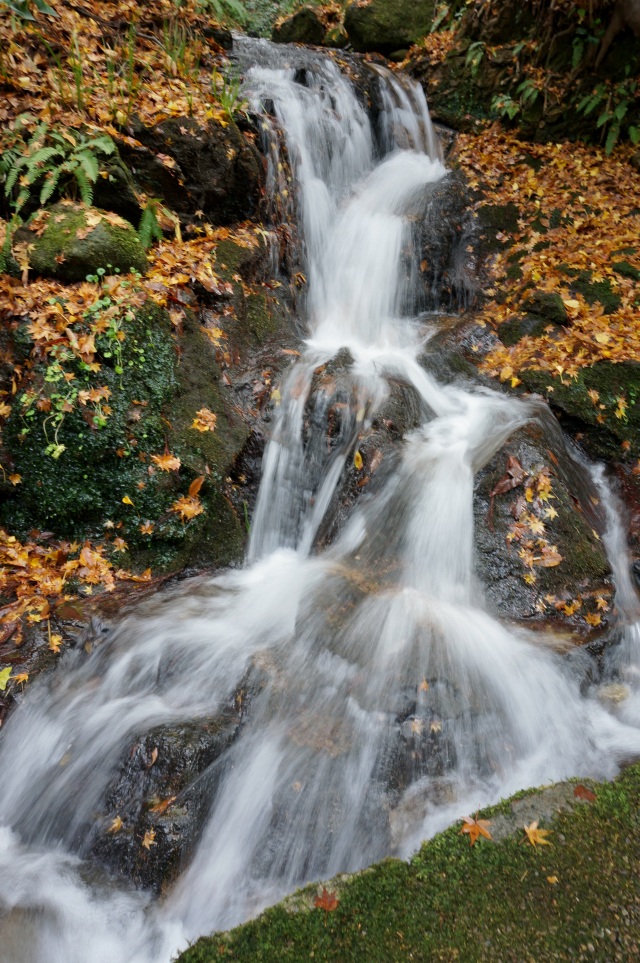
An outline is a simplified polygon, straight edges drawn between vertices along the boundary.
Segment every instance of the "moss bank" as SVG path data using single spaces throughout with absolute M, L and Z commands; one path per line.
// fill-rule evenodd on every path
M 635 960 L 640 952 L 640 849 L 636 843 L 640 822 L 640 765 L 634 765 L 611 784 L 586 784 L 595 795 L 593 802 L 575 795 L 576 783 L 566 783 L 549 789 L 528 791 L 483 812 L 497 841 L 480 840 L 473 848 L 455 825 L 425 844 L 409 863 L 389 859 L 353 877 L 342 877 L 327 884 L 328 891 L 336 891 L 340 903 L 333 913 L 312 907 L 318 887 L 312 885 L 238 929 L 201 940 L 179 957 L 179 963 L 211 963 L 222 960 L 282 963 L 307 960 L 347 963 L 351 961 L 470 961 Z M 541 826 L 552 830 L 552 845 L 534 848 L 524 841 L 523 825 L 539 818 Z

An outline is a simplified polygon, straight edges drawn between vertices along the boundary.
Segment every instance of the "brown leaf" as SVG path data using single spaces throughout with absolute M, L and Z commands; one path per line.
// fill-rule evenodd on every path
M 314 907 L 322 909 L 326 912 L 331 912 L 335 910 L 339 904 L 339 901 L 335 892 L 330 892 L 323 886 L 321 894 L 316 896 L 314 902 Z
M 590 802 L 594 802 L 596 799 L 596 794 L 585 786 L 581 784 L 574 787 L 574 796 L 585 801 Z

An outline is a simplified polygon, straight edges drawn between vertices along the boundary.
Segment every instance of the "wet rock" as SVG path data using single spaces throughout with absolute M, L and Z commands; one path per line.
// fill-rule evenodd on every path
M 322 44 L 326 31 L 326 27 L 318 9 L 310 5 L 302 7 L 289 17 L 275 24 L 272 33 L 272 41 L 279 43 L 299 43 L 317 45 Z
M 437 183 L 429 186 L 425 213 L 421 228 L 420 241 L 420 277 L 424 293 L 424 305 L 427 310 L 468 308 L 474 300 L 477 283 L 473 241 L 474 223 L 471 216 L 470 195 L 464 176 L 458 171 L 454 171 Z
M 156 892 L 175 878 L 188 861 L 196 846 L 223 768 L 222 757 L 240 732 L 241 714 L 237 708 L 229 708 L 219 717 L 181 724 L 160 726 L 135 741 L 123 755 L 123 760 L 106 793 L 104 806 L 86 843 L 84 852 L 117 876 Z
M 361 52 L 368 51 L 377 51 L 383 53 L 390 53 L 407 47 L 428 33 L 432 25 L 435 3 L 431 0 L 370 0 L 366 5 L 356 0 L 347 5 L 345 13 L 345 28 L 354 49 Z
M 83 281 L 88 274 L 95 274 L 98 269 L 104 269 L 108 275 L 118 271 L 126 273 L 133 269 L 145 273 L 147 266 L 146 256 L 134 227 L 118 215 L 68 201 L 63 201 L 37 213 L 25 227 L 16 232 L 15 242 L 27 241 L 30 267 L 36 274 L 68 282 Z
M 532 423 L 519 431 L 477 476 L 474 497 L 476 573 L 485 590 L 488 605 L 497 615 L 518 621 L 525 625 L 538 626 L 585 641 L 602 635 L 609 624 L 613 607 L 611 571 L 601 539 L 604 522 L 599 496 L 587 473 L 572 460 L 565 449 L 561 433 L 551 417 Z
M 204 127 L 191 118 L 170 118 L 150 128 L 137 121 L 132 126 L 132 133 L 139 146 L 123 140 L 118 143 L 120 154 L 130 169 L 137 188 L 152 197 L 159 197 L 183 219 L 193 218 L 199 210 L 211 223 L 226 224 L 249 217 L 256 213 L 263 181 L 263 165 L 258 151 L 242 134 L 233 119 L 224 127 L 211 121 Z
M 559 294 L 554 292 L 534 291 L 522 304 L 522 310 L 538 316 L 554 325 L 566 325 L 568 318 L 566 309 Z

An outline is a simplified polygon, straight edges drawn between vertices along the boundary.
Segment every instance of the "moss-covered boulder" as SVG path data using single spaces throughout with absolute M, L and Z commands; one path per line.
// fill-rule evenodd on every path
M 37 213 L 25 227 L 16 232 L 15 242 L 26 242 L 30 268 L 39 276 L 53 278 L 65 282 L 81 281 L 101 269 L 109 275 L 116 272 L 129 273 L 132 269 L 144 274 L 148 266 L 145 251 L 133 226 L 118 215 L 68 201 L 63 201 Z
M 545 396 L 567 430 L 571 431 L 591 454 L 597 457 L 618 460 L 624 455 L 635 459 L 640 457 L 640 362 L 630 360 L 618 363 L 602 361 L 580 369 L 575 377 L 562 379 L 553 376 L 548 372 L 536 370 L 525 370 L 521 372 L 522 383 L 528 390 L 537 392 Z
M 219 959 L 241 963 L 296 963 L 311 959 L 318 963 L 386 963 L 390 961 L 459 961 L 463 963 L 570 960 L 624 961 L 638 959 L 640 920 L 640 848 L 635 844 L 640 827 L 640 765 L 627 768 L 613 783 L 571 782 L 519 793 L 480 813 L 491 839 L 481 838 L 471 847 L 460 821 L 424 844 L 408 863 L 391 858 L 363 871 L 308 886 L 237 929 L 201 939 L 182 953 L 177 963 L 217 963 Z M 532 845 L 523 828 L 533 823 L 548 832 L 544 845 Z
M 355 50 L 362 52 L 371 51 L 390 53 L 407 47 L 419 39 L 429 33 L 433 20 L 435 4 L 433 0 L 354 0 L 346 7 L 344 24 L 350 41 Z
M 275 42 L 282 43 L 294 42 L 318 45 L 322 44 L 326 31 L 326 27 L 317 8 L 307 5 L 302 7 L 290 16 L 276 23 L 272 31 L 272 38 Z

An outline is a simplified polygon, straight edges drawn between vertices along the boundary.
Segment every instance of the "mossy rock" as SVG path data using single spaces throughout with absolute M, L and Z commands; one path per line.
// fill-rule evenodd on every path
M 342 49 L 347 46 L 349 39 L 343 24 L 338 24 L 330 27 L 326 32 L 322 42 L 323 46 L 336 49 Z
M 521 381 L 527 389 L 544 395 L 559 414 L 567 427 L 578 433 L 580 440 L 592 455 L 619 461 L 623 453 L 622 444 L 628 442 L 627 456 L 635 458 L 640 457 L 640 406 L 637 402 L 640 397 L 640 363 L 631 360 L 615 364 L 608 361 L 599 361 L 591 366 L 580 369 L 575 378 L 562 380 L 542 371 L 526 370 L 520 372 Z M 619 399 L 623 400 L 624 406 L 619 407 Z
M 64 368 L 76 377 L 70 384 L 88 391 L 99 386 L 108 388 L 110 412 L 102 424 L 91 406 L 75 403 L 58 426 L 50 419 L 50 412 L 17 397 L 4 432 L 5 445 L 14 471 L 21 475 L 22 483 L 10 489 L 0 511 L 0 520 L 21 535 L 36 527 L 70 539 L 118 534 L 128 545 L 117 561 L 125 567 L 152 568 L 156 574 L 189 565 L 227 565 L 242 559 L 246 528 L 225 495 L 225 478 L 248 436 L 249 428 L 221 394 L 220 375 L 213 348 L 194 317 L 189 315 L 177 346 L 167 312 L 149 303 L 122 321 L 121 355 L 117 360 L 105 335 L 96 336 L 98 372 L 89 372 L 78 359 L 66 361 Z M 199 495 L 204 511 L 192 519 L 184 519 L 171 507 L 188 492 L 190 483 L 198 476 L 205 476 Z M 51 364 L 36 369 L 36 395 L 55 404 L 61 380 L 51 382 Z M 190 426 L 200 408 L 206 408 L 218 417 L 215 431 L 200 432 Z M 151 458 L 168 450 L 181 458 L 180 471 L 159 471 Z
M 279 43 L 289 43 L 293 42 L 307 44 L 318 45 L 322 44 L 326 30 L 318 9 L 310 5 L 306 5 L 287 18 L 274 25 L 272 32 L 272 39 Z
M 147 269 L 147 260 L 143 247 L 133 226 L 118 215 L 82 205 L 64 201 L 37 213 L 27 226 L 16 232 L 15 240 L 26 240 L 29 246 L 29 265 L 37 275 L 53 278 L 67 283 L 81 281 L 101 268 L 108 274 L 120 272 L 127 273 L 134 270 L 144 274 Z
M 126 495 L 134 502 L 135 510 L 145 518 L 156 518 L 166 502 L 157 486 L 149 484 L 146 466 L 138 456 L 139 452 L 162 452 L 166 433 L 160 413 L 176 385 L 176 362 L 168 315 L 160 309 L 149 307 L 140 310 L 123 324 L 121 365 L 117 364 L 104 337 L 97 337 L 99 372 L 90 375 L 77 360 L 64 365 L 76 379 L 71 383 L 86 391 L 102 385 L 111 392 L 107 399 L 111 412 L 102 427 L 98 427 L 91 407 L 76 403 L 56 429 L 49 413 L 17 397 L 4 432 L 5 444 L 22 481 L 2 507 L 0 514 L 3 522 L 20 533 L 33 528 L 50 530 L 62 536 L 74 537 L 100 530 L 105 520 L 127 524 L 133 509 L 121 501 Z M 55 404 L 60 382 L 48 382 L 49 365 L 36 368 L 36 386 L 41 396 Z M 54 439 L 58 446 L 54 451 L 50 447 Z
M 409 46 L 420 38 L 428 34 L 432 26 L 435 4 L 434 0 L 372 0 L 365 4 L 355 0 L 346 7 L 344 25 L 353 48 L 358 52 L 375 51 L 387 54 Z
M 555 325 L 564 325 L 567 321 L 567 312 L 560 295 L 554 292 L 534 291 L 522 305 L 522 310 L 526 311 L 539 316 L 551 323 Z
M 242 963 L 296 963 L 311 959 L 318 963 L 386 963 L 409 960 L 501 963 L 572 960 L 623 961 L 638 958 L 640 851 L 636 843 L 640 825 L 640 765 L 630 766 L 613 783 L 571 782 L 521 792 L 479 813 L 492 839 L 480 838 L 473 847 L 460 831 L 461 820 L 427 842 L 408 862 L 390 858 L 358 873 L 339 876 L 322 884 L 313 883 L 236 929 L 201 939 L 182 953 L 176 963 L 214 963 L 221 959 Z M 522 827 L 535 821 L 550 833 L 547 846 L 530 845 Z M 334 908 L 322 906 L 322 887 L 337 898 Z

